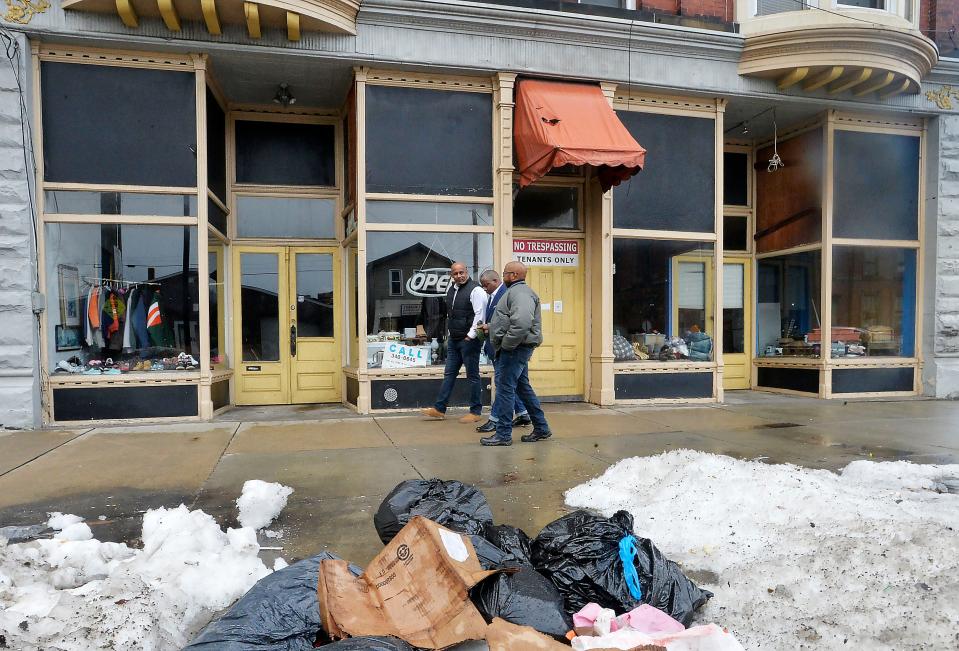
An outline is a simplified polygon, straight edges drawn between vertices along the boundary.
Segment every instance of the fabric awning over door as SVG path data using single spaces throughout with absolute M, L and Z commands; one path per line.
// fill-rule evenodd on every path
M 587 165 L 595 167 L 603 190 L 607 190 L 640 171 L 644 164 L 646 151 L 632 136 L 616 115 L 599 86 L 588 84 L 535 80 L 520 80 L 517 85 L 514 120 L 514 142 L 520 175 L 520 186 L 525 187 L 548 173 L 551 169 L 570 164 L 578 166 Z

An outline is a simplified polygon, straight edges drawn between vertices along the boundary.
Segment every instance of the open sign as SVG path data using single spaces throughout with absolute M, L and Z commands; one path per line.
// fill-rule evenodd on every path
M 430 268 L 416 271 L 407 281 L 406 288 L 411 295 L 423 297 L 442 297 L 446 295 L 452 281 L 447 268 Z

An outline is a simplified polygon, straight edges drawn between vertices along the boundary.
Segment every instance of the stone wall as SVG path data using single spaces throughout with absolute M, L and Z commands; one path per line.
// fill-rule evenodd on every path
M 927 323 L 925 336 L 927 367 L 924 377 L 926 393 L 941 398 L 959 398 L 959 116 L 943 116 L 934 121 L 929 138 L 930 164 L 934 168 L 927 191 L 927 257 L 926 274 L 933 272 L 933 278 L 927 278 L 926 286 L 934 291 L 934 311 Z
M 32 293 L 37 285 L 34 230 L 30 195 L 32 188 L 32 161 L 25 162 L 23 141 L 25 136 L 21 114 L 21 86 L 27 95 L 23 97 L 26 107 L 30 108 L 30 47 L 26 38 L 19 34 L 14 34 L 20 55 L 12 61 L 19 68 L 20 87 L 9 61 L 0 60 L 0 428 L 26 428 L 39 426 L 40 402 L 39 395 L 37 321 L 32 309 Z

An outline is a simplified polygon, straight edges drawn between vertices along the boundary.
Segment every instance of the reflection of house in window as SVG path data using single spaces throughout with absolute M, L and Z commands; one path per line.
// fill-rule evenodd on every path
M 398 269 L 389 269 L 389 296 L 402 296 L 402 287 L 403 277 L 402 270 Z
M 423 324 L 427 336 L 441 338 L 445 336 L 445 291 L 432 297 L 417 296 L 409 293 L 403 283 L 403 278 L 411 278 L 417 271 L 435 269 L 445 275 L 454 261 L 419 242 L 408 247 L 369 262 L 367 271 L 368 285 L 367 321 L 370 334 L 382 331 L 400 331 Z M 399 277 L 398 291 L 394 293 L 394 271 Z

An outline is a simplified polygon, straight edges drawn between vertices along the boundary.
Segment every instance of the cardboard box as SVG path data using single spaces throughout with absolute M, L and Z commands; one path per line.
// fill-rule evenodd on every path
M 528 626 L 522 626 L 510 623 L 496 617 L 487 629 L 486 636 L 490 651 L 570 651 L 570 646 L 560 643 Z
M 375 558 L 360 577 L 350 575 L 347 561 L 322 561 L 319 569 L 318 594 L 322 627 L 333 638 L 364 635 L 377 636 L 391 635 L 402 639 L 416 647 L 431 649 L 441 649 L 463 641 L 482 639 L 486 636 L 486 622 L 467 596 L 470 587 L 500 570 L 487 571 L 482 568 L 469 537 L 449 530 L 421 516 L 415 516 Z

